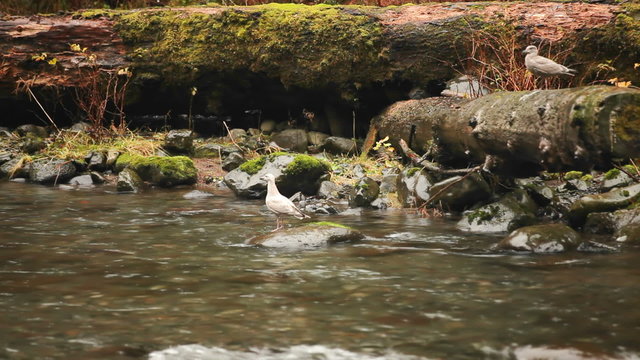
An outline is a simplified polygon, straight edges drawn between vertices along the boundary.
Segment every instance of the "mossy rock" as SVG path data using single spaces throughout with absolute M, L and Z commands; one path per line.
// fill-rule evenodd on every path
M 276 183 L 281 193 L 289 197 L 299 191 L 309 195 L 316 195 L 321 181 L 329 172 L 331 168 L 330 164 L 323 160 L 318 159 L 308 155 L 279 152 L 268 155 L 264 155 L 246 162 L 225 176 L 225 182 L 238 196 L 248 198 L 262 198 L 266 193 L 266 182 L 260 178 L 269 172 L 276 177 Z
M 154 156 L 146 157 L 137 155 L 123 154 L 118 157 L 116 164 L 116 171 L 120 171 L 126 168 L 131 168 L 144 180 L 163 187 L 170 187 L 183 184 L 194 184 L 197 180 L 197 170 L 193 162 L 190 158 L 183 156 L 162 157 L 158 156 Z
M 247 241 L 248 244 L 262 247 L 289 250 L 300 250 L 320 248 L 340 243 L 355 242 L 362 240 L 364 236 L 361 232 L 346 226 L 329 222 L 316 222 L 286 229 L 258 236 Z

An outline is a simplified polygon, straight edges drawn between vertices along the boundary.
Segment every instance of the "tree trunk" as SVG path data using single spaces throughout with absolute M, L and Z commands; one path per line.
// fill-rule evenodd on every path
M 434 154 L 440 162 L 456 164 L 481 162 L 487 155 L 492 155 L 511 164 L 530 166 L 532 170 L 543 169 L 558 171 L 573 169 L 589 169 L 597 166 L 609 168 L 612 160 L 618 158 L 626 159 L 640 157 L 640 90 L 603 86 L 591 86 L 556 90 L 541 90 L 526 92 L 498 92 L 473 100 L 443 100 L 437 99 L 411 100 L 394 104 L 372 122 L 381 137 L 389 136 L 392 142 L 397 143 L 402 139 L 409 139 L 411 126 L 415 126 L 417 135 L 413 147 L 426 152 L 433 145 L 438 146 Z

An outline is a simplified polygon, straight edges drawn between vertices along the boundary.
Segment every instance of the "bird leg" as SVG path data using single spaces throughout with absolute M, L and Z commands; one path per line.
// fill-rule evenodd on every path
M 279 215 L 278 217 L 277 215 L 276 220 L 276 228 L 271 232 L 274 232 L 281 229 L 283 227 L 282 225 L 282 221 Z

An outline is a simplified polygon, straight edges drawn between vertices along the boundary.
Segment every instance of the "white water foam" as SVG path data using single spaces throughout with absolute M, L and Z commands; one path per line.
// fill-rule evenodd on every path
M 273 350 L 271 349 L 253 349 L 246 351 L 239 351 L 229 350 L 218 347 L 207 347 L 197 344 L 181 345 L 150 353 L 149 360 L 321 360 L 428 360 L 425 358 L 411 355 L 407 355 L 391 351 L 387 351 L 381 355 L 374 355 L 362 353 L 357 353 L 342 349 L 336 348 L 332 348 L 321 345 L 297 345 L 289 348 Z

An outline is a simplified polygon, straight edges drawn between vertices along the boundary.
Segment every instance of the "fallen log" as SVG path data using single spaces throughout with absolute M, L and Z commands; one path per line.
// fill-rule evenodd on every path
M 605 86 L 590 86 L 555 90 L 543 90 L 524 92 L 498 92 L 473 100 L 446 100 L 430 99 L 405 101 L 394 104 L 373 121 L 381 137 L 389 136 L 391 142 L 399 145 L 403 139 L 408 139 L 411 126 L 415 126 L 417 135 L 414 148 L 424 152 L 428 147 L 437 146 L 434 156 L 439 162 L 452 164 L 484 162 L 487 154 L 510 164 L 528 167 L 532 170 L 560 171 L 574 169 L 610 168 L 612 160 L 640 157 L 640 90 Z

